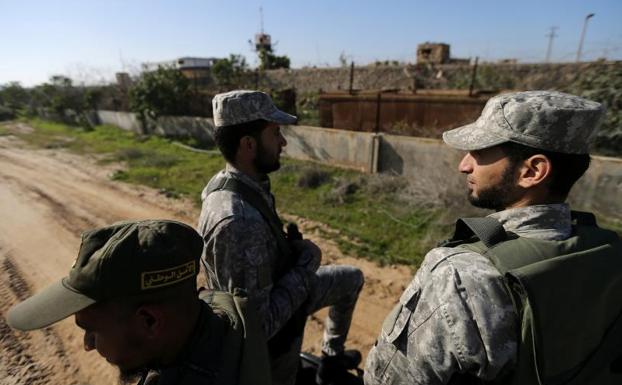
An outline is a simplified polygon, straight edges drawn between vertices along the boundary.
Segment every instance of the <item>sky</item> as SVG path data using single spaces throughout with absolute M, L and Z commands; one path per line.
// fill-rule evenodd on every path
M 338 66 L 340 54 L 360 65 L 387 60 L 414 63 L 417 44 L 428 41 L 450 43 L 452 57 L 461 58 L 478 57 L 485 62 L 514 57 L 520 62 L 544 62 L 551 27 L 557 27 L 552 47 L 551 62 L 574 62 L 586 14 L 595 13 L 588 23 L 582 58 L 587 61 L 603 57 L 612 60 L 622 60 L 622 0 L 524 0 L 518 1 L 462 0 L 411 1 L 323 0 L 225 0 L 98 0 L 0 0 L 0 85 L 14 80 L 26 86 L 43 83 L 56 74 L 68 75 L 77 83 L 99 83 L 113 80 L 115 72 L 124 71 L 137 74 L 142 63 L 170 60 L 185 56 L 208 57 L 225 57 L 231 54 L 243 54 L 252 67 L 258 63 L 249 41 L 261 30 L 260 6 L 263 10 L 263 28 L 272 38 L 277 54 L 290 57 L 292 68 Z

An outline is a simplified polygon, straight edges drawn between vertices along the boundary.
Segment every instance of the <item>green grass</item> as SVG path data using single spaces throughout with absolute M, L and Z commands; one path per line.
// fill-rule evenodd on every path
M 378 183 L 379 176 L 370 176 L 357 172 L 286 159 L 281 170 L 272 174 L 272 184 L 279 210 L 284 213 L 296 215 L 329 225 L 330 230 L 320 229 L 324 236 L 335 240 L 342 251 L 349 255 L 364 257 L 382 263 L 401 263 L 417 266 L 428 249 L 449 232 L 448 228 L 439 224 L 440 213 L 434 210 L 421 208 L 398 199 L 391 185 L 383 191 L 383 183 Z M 16 134 L 34 146 L 44 148 L 64 148 L 80 154 L 100 154 L 103 162 L 125 162 L 127 167 L 113 175 L 113 179 L 150 186 L 161 190 L 171 197 L 184 196 L 189 197 L 200 207 L 200 192 L 209 178 L 225 165 L 220 155 L 192 152 L 175 145 L 166 139 L 157 137 L 142 137 L 112 126 L 98 126 L 90 131 L 40 120 L 28 120 L 28 124 L 36 129 L 32 134 Z M 298 187 L 299 179 L 311 172 L 320 172 L 325 178 L 324 183 L 316 187 Z M 345 184 L 354 184 L 356 191 L 345 193 L 337 188 Z

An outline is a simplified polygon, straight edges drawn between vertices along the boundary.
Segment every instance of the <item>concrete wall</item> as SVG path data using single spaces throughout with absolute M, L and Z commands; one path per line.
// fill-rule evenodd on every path
M 582 210 L 597 212 L 602 216 L 622 221 L 622 159 L 616 158 L 593 156 L 590 167 L 584 176 L 575 185 L 571 191 L 569 199 L 573 205 Z
M 136 114 L 132 113 L 113 111 L 105 111 L 101 110 L 97 112 L 99 120 L 102 124 L 106 124 L 113 125 L 122 129 L 139 133 L 142 133 L 142 126 Z
M 284 149 L 285 155 L 296 159 L 309 160 L 355 169 L 365 172 L 373 172 L 374 134 L 306 126 L 283 126 L 282 131 L 288 143 Z
M 388 172 L 406 177 L 411 183 L 416 185 L 416 191 L 443 199 L 454 197 L 462 197 L 466 194 L 465 179 L 457 170 L 458 164 L 464 153 L 450 148 L 443 144 L 441 140 L 387 135 L 382 135 L 377 166 L 379 172 Z M 590 168 L 571 190 L 569 201 L 575 209 L 595 212 L 602 216 L 622 222 L 622 159 L 597 156 L 593 156 Z
M 424 194 L 432 197 L 432 201 L 439 199 L 449 199 L 454 196 L 464 197 L 465 191 L 464 177 L 457 170 L 457 165 L 464 154 L 447 146 L 440 140 L 390 135 L 381 135 L 378 156 L 377 171 L 381 172 L 404 176 L 419 194 Z
M 378 172 L 404 176 L 411 183 L 418 194 L 424 194 L 433 201 L 465 196 L 464 176 L 457 171 L 457 165 L 464 153 L 447 147 L 440 140 L 402 136 L 388 135 L 304 126 L 283 126 L 282 131 L 288 143 L 284 150 L 285 155 L 295 159 L 308 160 L 354 169 L 365 172 Z M 622 221 L 622 159 L 593 156 L 591 167 L 572 190 L 570 201 L 576 209 L 593 211 L 603 216 Z M 176 117 L 159 118 L 152 133 L 169 137 L 190 137 L 202 141 L 213 141 L 214 120 L 206 118 Z M 108 111 L 97 111 L 101 123 L 111 124 L 129 130 L 142 133 L 139 121 L 134 114 Z
M 113 125 L 129 131 L 144 134 L 152 133 L 156 135 L 173 138 L 192 138 L 206 145 L 214 144 L 213 134 L 214 132 L 214 126 L 213 119 L 209 118 L 189 117 L 161 117 L 154 121 L 149 121 L 149 128 L 144 128 L 141 123 L 136 114 L 116 111 L 105 111 L 99 110 L 97 113 L 100 123 Z

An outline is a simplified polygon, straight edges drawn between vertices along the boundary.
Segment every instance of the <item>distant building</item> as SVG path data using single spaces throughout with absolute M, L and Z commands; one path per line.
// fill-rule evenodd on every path
M 145 63 L 143 64 L 143 68 L 147 71 L 153 71 L 160 67 L 178 69 L 184 76 L 202 85 L 204 79 L 209 79 L 211 68 L 219 58 L 180 57 L 180 58 L 168 61 Z
M 117 72 L 115 75 L 116 80 L 117 84 L 122 91 L 127 91 L 130 87 L 132 84 L 132 82 L 129 74 L 125 72 Z
M 268 34 L 266 34 L 262 32 L 255 35 L 255 47 L 256 51 L 259 51 L 264 50 L 272 53 L 271 36 Z
M 443 43 L 434 43 L 426 42 L 417 46 L 417 63 L 424 64 L 461 64 L 466 65 L 470 64 L 470 59 L 458 58 L 452 58 L 450 54 L 450 45 Z
M 426 42 L 417 46 L 417 63 L 427 64 L 425 63 L 434 64 L 444 64 L 449 63 L 450 59 L 450 45 L 443 43 L 434 43 Z
M 518 60 L 515 58 L 505 58 L 507 59 L 502 59 L 498 60 L 498 63 L 501 64 L 505 64 L 514 65 L 518 63 Z

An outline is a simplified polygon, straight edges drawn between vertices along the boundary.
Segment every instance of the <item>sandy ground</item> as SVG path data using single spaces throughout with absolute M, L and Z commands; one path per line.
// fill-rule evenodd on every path
M 121 220 L 148 218 L 171 218 L 195 225 L 198 212 L 188 201 L 168 199 L 152 189 L 112 181 L 108 178 L 120 165 L 103 166 L 95 164 L 95 158 L 78 156 L 59 150 L 31 150 L 15 137 L 5 136 L 0 138 L 0 311 L 3 315 L 0 319 L 0 384 L 116 384 L 116 370 L 94 352 L 83 352 L 82 347 L 82 334 L 70 318 L 44 330 L 25 333 L 12 330 L 5 324 L 4 315 L 11 306 L 65 275 L 76 257 L 82 231 Z M 334 243 L 322 239 L 317 235 L 320 224 L 293 217 L 298 222 L 305 236 L 318 243 L 324 252 L 323 263 L 351 264 L 360 267 L 365 273 L 366 283 L 358 303 L 348 341 L 348 347 L 360 349 L 365 355 L 373 343 L 383 320 L 413 275 L 406 267 L 379 267 L 374 263 L 342 255 Z M 311 317 L 307 325 L 304 349 L 318 354 L 321 343 L 322 327 L 325 310 Z

